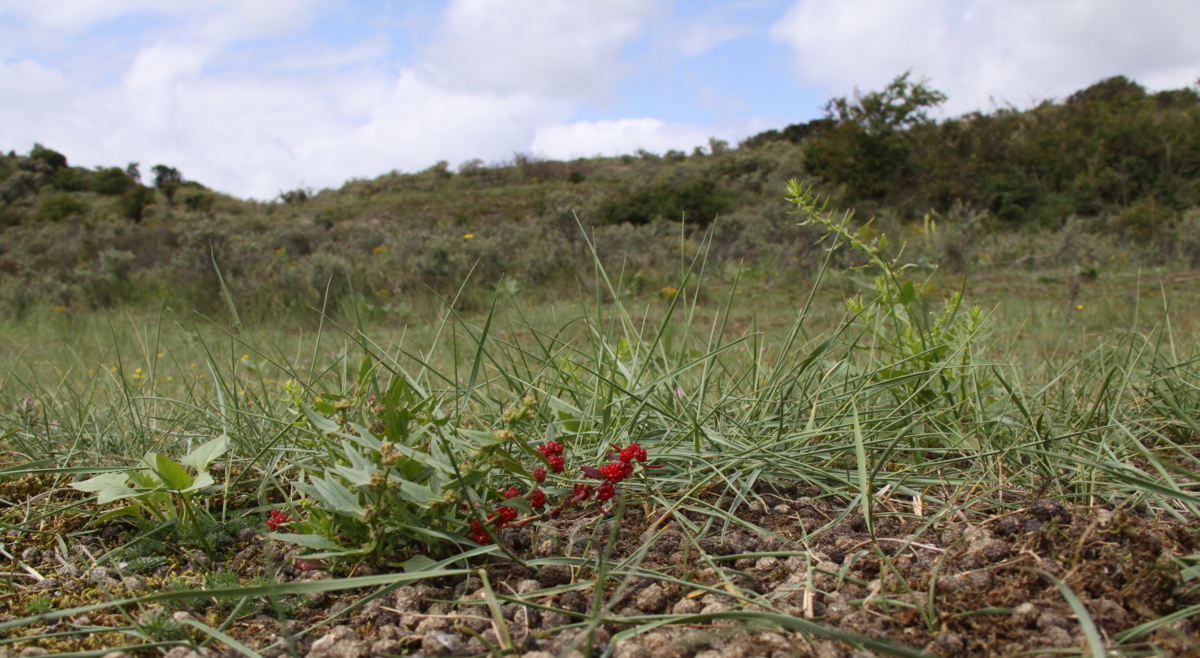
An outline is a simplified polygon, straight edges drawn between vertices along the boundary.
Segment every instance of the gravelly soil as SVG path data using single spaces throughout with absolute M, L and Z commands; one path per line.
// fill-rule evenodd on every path
M 692 539 L 665 510 L 632 507 L 617 521 L 597 508 L 581 510 L 541 527 L 502 531 L 501 540 L 524 559 L 594 555 L 607 547 L 618 562 L 641 550 L 640 572 L 654 577 L 609 578 L 603 623 L 590 635 L 593 646 L 619 657 L 814 656 L 821 658 L 880 655 L 825 636 L 699 616 L 616 641 L 613 637 L 658 614 L 707 615 L 741 610 L 770 612 L 861 637 L 883 639 L 919 652 L 943 656 L 1004 656 L 1027 652 L 1051 655 L 1077 653 L 1088 646 L 1083 626 L 1055 581 L 1063 583 L 1076 595 L 1107 644 L 1122 631 L 1200 603 L 1200 589 L 1183 579 L 1177 558 L 1196 554 L 1198 524 L 1157 517 L 1144 511 L 1070 507 L 1039 498 L 1001 512 L 962 510 L 936 521 L 916 515 L 909 500 L 878 504 L 870 524 L 861 515 L 845 512 L 844 501 L 815 499 L 816 490 L 771 491 L 734 511 L 740 520 L 758 529 L 717 522 L 703 539 Z M 391 591 L 363 605 L 355 605 L 377 589 L 300 595 L 242 617 L 225 632 L 268 657 L 292 654 L 314 658 L 359 658 L 395 655 L 478 656 L 501 643 L 479 578 L 435 578 Z M 207 558 L 196 553 L 140 575 L 119 564 L 90 569 L 91 558 L 132 538 L 116 526 L 94 536 L 69 540 L 65 556 L 53 536 L 8 531 L 4 544 L 10 558 L 2 571 L 18 574 L 27 565 L 44 579 L 16 578 L 0 598 L 0 620 L 30 615 L 38 605 L 59 609 L 105 600 L 106 596 L 199 584 Z M 494 591 L 526 602 L 502 604 L 507 633 L 516 652 L 533 657 L 581 655 L 589 639 L 585 629 L 565 627 L 587 619 L 594 603 L 590 570 L 557 565 L 533 568 L 498 560 L 485 566 Z M 132 637 L 109 632 L 55 639 L 46 635 L 95 626 L 127 627 L 130 618 L 157 617 L 163 633 L 177 632 L 184 617 L 219 626 L 233 608 L 195 602 L 165 610 L 99 611 L 89 616 L 12 629 L 0 655 L 29 655 L 100 649 L 131 643 Z M 225 548 L 217 566 L 247 579 L 263 575 L 265 564 L 280 564 L 279 581 L 332 579 L 327 570 L 300 571 L 288 558 L 296 554 L 248 529 Z M 1186 617 L 1121 646 L 1168 656 L 1200 656 L 1200 629 Z M 79 520 L 68 513 L 46 529 L 63 533 Z M 199 655 L 240 655 L 214 642 Z M 710 518 L 689 511 L 685 516 L 700 526 Z M 298 636 L 294 633 L 324 619 L 328 624 Z M 178 647 L 167 655 L 183 658 L 194 650 Z M 370 565 L 358 565 L 354 575 L 377 573 Z M 4 499 L 16 502 L 20 495 L 9 488 Z

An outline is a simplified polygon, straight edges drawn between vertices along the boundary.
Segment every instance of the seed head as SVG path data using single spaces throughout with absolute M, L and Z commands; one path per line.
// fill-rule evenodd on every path
M 545 507 L 547 501 L 546 494 L 539 489 L 535 489 L 527 496 L 527 500 L 533 508 L 538 509 Z
M 613 497 L 616 493 L 615 488 L 611 482 L 603 482 L 596 490 L 597 496 L 600 501 L 605 501 Z

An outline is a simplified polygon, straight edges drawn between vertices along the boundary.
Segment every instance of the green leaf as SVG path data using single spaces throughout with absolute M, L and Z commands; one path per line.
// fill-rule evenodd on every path
M 366 386 L 371 373 L 373 369 L 372 357 L 369 351 L 364 357 L 361 363 L 357 381 L 359 386 Z
M 194 479 L 186 470 L 183 466 L 167 457 L 163 455 L 156 455 L 155 473 L 169 486 L 174 489 L 181 491 L 187 489 L 192 486 Z
M 302 547 L 314 550 L 342 550 L 343 547 L 323 536 L 314 534 L 266 533 L 264 536 L 268 539 L 293 543 Z
M 192 467 L 199 473 L 204 472 L 213 461 L 227 452 L 229 440 L 227 435 L 223 434 L 193 449 L 188 455 L 181 459 L 183 465 Z
M 140 468 L 125 472 L 128 477 L 137 487 L 145 489 L 157 489 L 163 484 L 160 478 L 155 475 L 153 471 L 148 468 Z
M 901 286 L 897 299 L 898 303 L 906 306 L 914 302 L 917 297 L 917 293 L 911 280 L 907 280 Z
M 438 563 L 426 556 L 418 554 L 399 564 L 405 571 L 410 573 L 428 570 Z
M 322 478 L 310 475 L 311 486 L 301 487 L 301 483 L 296 483 L 296 486 L 321 502 L 330 511 L 363 519 L 364 512 L 357 495 L 339 482 L 332 478 Z
M 196 491 L 215 484 L 215 480 L 208 472 L 202 472 L 195 477 L 192 486 L 185 490 L 188 492 Z
M 127 486 L 129 478 L 125 472 L 112 472 L 98 475 L 85 481 L 73 483 L 69 486 L 77 490 L 97 494 L 97 504 L 104 505 L 120 499 L 136 496 L 140 493 L 135 489 Z
M 301 409 L 313 427 L 322 432 L 337 432 L 339 428 L 335 422 L 329 419 L 316 413 L 306 405 L 302 405 Z M 331 405 L 327 405 L 331 414 L 337 411 Z M 313 406 L 320 408 L 321 402 Z
M 428 506 L 433 503 L 442 501 L 442 497 L 435 494 L 431 487 L 407 481 L 402 481 L 399 493 L 400 497 L 407 500 L 422 506 Z
M 95 518 L 92 524 L 101 525 L 115 518 L 122 516 L 129 516 L 143 518 L 142 507 L 138 505 L 129 505 L 111 510 L 100 516 Z
M 158 453 L 152 452 L 148 452 L 141 461 L 140 468 L 129 472 L 129 476 L 137 486 L 155 488 L 166 482 L 156 473 Z

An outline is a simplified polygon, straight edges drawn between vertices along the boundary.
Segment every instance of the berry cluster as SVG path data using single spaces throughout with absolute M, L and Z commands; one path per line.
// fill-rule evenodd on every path
M 555 473 L 561 473 L 565 466 L 565 461 L 563 457 L 564 451 L 564 447 L 556 441 L 552 440 L 538 447 L 538 452 L 546 458 L 551 470 Z
M 603 481 L 597 486 L 579 483 L 574 485 L 571 495 L 564 498 L 557 507 L 544 513 L 544 515 L 554 515 L 570 507 L 588 501 L 594 493 L 601 503 L 616 496 L 616 486 L 635 472 L 635 463 L 640 463 L 643 468 L 661 468 L 663 465 L 647 464 L 648 452 L 637 443 L 632 443 L 623 448 L 613 445 L 614 453 L 609 453 L 610 462 L 599 468 L 584 465 L 580 468 L 587 477 Z M 469 523 L 476 543 L 489 543 L 491 539 L 484 525 L 494 525 L 496 530 L 512 525 L 520 526 L 539 517 L 517 521 L 518 509 L 501 504 L 494 512 L 488 512 L 485 523 L 475 518 Z M 565 466 L 565 447 L 556 441 L 550 440 L 536 449 L 544 457 L 553 473 L 561 473 Z M 542 510 L 547 506 L 547 495 L 537 487 L 545 483 L 547 475 L 546 467 L 538 466 L 530 473 L 536 484 L 524 497 L 533 509 Z M 499 493 L 505 501 L 521 496 L 521 489 L 514 485 Z
M 268 530 L 274 531 L 293 520 L 289 515 L 279 510 L 275 510 L 270 513 L 267 522 Z
M 635 461 L 642 464 L 646 468 L 658 468 L 662 465 L 653 465 L 645 463 L 648 458 L 647 451 L 635 442 L 623 448 L 611 446 L 617 453 L 609 453 L 609 458 L 614 460 L 598 468 L 585 465 L 581 467 L 586 476 L 603 481 L 596 489 L 597 497 L 602 501 L 606 501 L 616 495 L 616 485 L 633 474 Z

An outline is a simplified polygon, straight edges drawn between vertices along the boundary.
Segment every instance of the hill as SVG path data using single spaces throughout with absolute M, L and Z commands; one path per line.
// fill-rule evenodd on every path
M 681 261 L 710 239 L 709 260 L 739 262 L 766 279 L 805 276 L 823 255 L 815 234 L 799 227 L 784 199 L 784 182 L 794 178 L 810 182 L 837 207 L 856 208 L 860 218 L 878 216 L 874 228 L 903 238 L 914 261 L 960 268 L 1012 265 L 1104 267 L 1119 263 L 1200 266 L 1200 95 L 1192 88 L 1151 93 L 1123 76 L 1105 80 L 1063 99 L 1024 110 L 1009 107 L 936 121 L 928 116 L 946 97 L 905 74 L 880 91 L 830 100 L 824 118 L 755 135 L 735 147 L 714 139 L 706 149 L 558 162 L 518 154 L 510 161 L 486 165 L 480 161 L 348 182 L 338 190 L 291 190 L 268 203 L 241 200 L 215 192 L 162 163 L 151 168 L 153 180 L 143 181 L 137 164 L 92 170 L 70 166 L 65 155 L 37 144 L 27 155 L 0 155 L 0 306 L 18 317 L 40 302 L 70 310 L 162 299 L 206 311 L 223 307 L 215 262 L 236 303 L 253 314 L 270 315 L 318 307 L 386 315 L 411 313 L 437 292 L 451 295 L 470 273 L 463 303 L 469 305 L 502 279 L 550 297 L 588 277 L 592 239 L 602 261 L 625 274 L 633 294 L 649 293 L 669 284 Z

